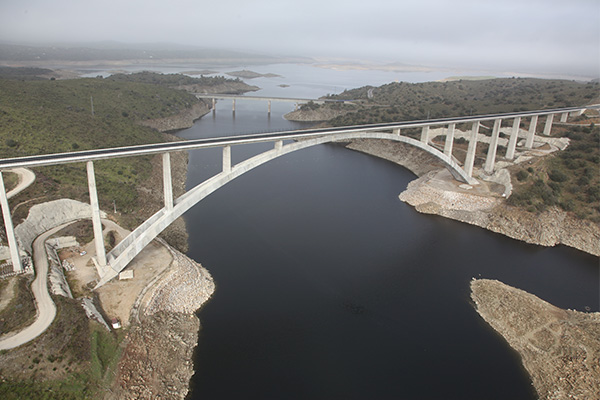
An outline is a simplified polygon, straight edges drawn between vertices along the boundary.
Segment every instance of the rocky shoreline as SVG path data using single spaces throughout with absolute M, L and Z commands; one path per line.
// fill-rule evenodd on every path
M 362 139 L 353 141 L 345 147 L 383 158 L 403 166 L 415 173 L 419 178 L 409 183 L 407 189 L 399 195 L 399 199 L 411 205 L 419 212 L 438 215 L 484 228 L 524 242 L 549 247 L 562 244 L 600 257 L 600 226 L 589 221 L 578 219 L 558 208 L 554 207 L 540 214 L 534 214 L 506 204 L 506 186 L 510 184 L 510 179 L 499 180 L 497 184 L 482 182 L 481 187 L 464 189 L 457 185 L 439 184 L 444 179 L 437 173 L 443 168 L 442 164 L 433 157 L 411 146 L 389 142 Z
M 471 285 L 471 296 L 477 311 L 486 322 L 496 331 L 521 355 L 523 364 L 530 376 L 540 399 L 554 400 L 571 399 L 596 399 L 600 393 L 600 366 L 598 362 L 600 355 L 600 313 L 586 313 L 558 308 L 529 293 L 494 280 L 472 280 Z
M 326 108 L 322 108 L 315 110 L 307 110 L 299 109 L 288 113 L 283 116 L 286 120 L 298 122 L 321 122 L 330 120 L 334 118 L 345 114 L 349 112 L 345 110 L 337 110 Z
M 133 309 L 131 318 L 133 322 L 127 337 L 114 382 L 105 399 L 154 399 L 158 398 L 185 399 L 188 393 L 190 380 L 194 372 L 193 352 L 198 342 L 200 322 L 195 313 L 211 296 L 215 288 L 212 278 L 206 269 L 183 254 L 167 245 L 173 257 L 172 265 L 154 282 L 150 284 L 147 291 L 141 295 Z

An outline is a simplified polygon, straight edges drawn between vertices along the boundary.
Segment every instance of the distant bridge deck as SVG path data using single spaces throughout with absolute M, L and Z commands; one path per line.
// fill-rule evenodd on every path
M 197 98 L 210 99 L 220 99 L 243 100 L 266 101 L 281 102 L 304 103 L 313 102 L 318 104 L 329 103 L 343 103 L 355 101 L 355 100 L 322 99 L 296 98 L 279 97 L 267 96 L 248 96 L 244 95 L 222 94 L 215 94 L 193 93 Z

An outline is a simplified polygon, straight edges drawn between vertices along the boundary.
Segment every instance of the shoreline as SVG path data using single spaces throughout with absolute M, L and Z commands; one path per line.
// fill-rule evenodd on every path
M 600 370 L 597 365 L 600 354 L 600 312 L 588 313 L 571 310 L 563 310 L 529 293 L 495 280 L 478 279 L 471 281 L 470 288 L 474 308 L 484 321 L 508 342 L 511 347 L 520 354 L 522 364 L 529 375 L 540 399 L 593 399 L 600 391 Z
M 480 179 L 487 191 L 464 189 L 449 174 L 444 174 L 445 168 L 431 156 L 427 156 L 417 149 L 409 146 L 392 146 L 381 141 L 356 140 L 345 146 L 350 149 L 362 152 L 391 161 L 408 169 L 417 176 L 399 196 L 400 200 L 414 207 L 420 213 L 437 215 L 486 229 L 526 243 L 547 247 L 553 247 L 560 244 L 565 245 L 595 256 L 600 256 L 600 226 L 589 221 L 578 219 L 555 207 L 537 215 L 506 204 L 506 197 L 502 196 L 510 184 L 510 175 L 497 171 L 494 177 L 505 190 L 501 191 Z M 474 177 L 480 171 L 475 170 Z

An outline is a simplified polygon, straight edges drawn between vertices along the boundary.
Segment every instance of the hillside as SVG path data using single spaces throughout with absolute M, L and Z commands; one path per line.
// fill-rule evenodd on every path
M 392 83 L 378 87 L 364 87 L 347 91 L 328 98 L 349 100 L 355 99 L 353 105 L 329 104 L 322 105 L 312 104 L 304 105 L 299 112 L 311 112 L 322 115 L 338 111 L 338 116 L 329 120 L 326 124 L 334 126 L 369 124 L 374 123 L 520 111 L 600 103 L 600 84 L 596 82 L 581 83 L 572 81 L 518 78 L 464 80 L 418 83 Z M 598 126 L 598 117 L 592 114 L 591 118 L 581 117 L 570 120 L 571 125 L 562 125 L 555 120 L 552 136 L 569 138 L 570 146 L 564 151 L 529 163 L 526 167 L 514 166 L 509 169 L 514 187 L 513 193 L 507 203 L 536 215 L 552 207 L 558 207 L 578 218 L 600 224 L 600 130 Z M 481 143 L 478 147 L 476 167 L 484 160 L 487 153 L 487 145 Z M 460 159 L 465 155 L 459 150 L 467 143 L 462 139 L 456 141 L 454 156 Z M 404 134 L 415 137 L 421 134 L 416 130 L 407 129 Z M 443 146 L 444 135 L 435 139 L 438 145 Z M 529 122 L 526 118 L 521 124 L 521 128 L 527 129 Z M 482 134 L 490 135 L 489 130 L 483 129 Z M 457 129 L 470 129 L 467 125 Z M 506 150 L 499 150 L 500 155 Z
M 369 86 L 345 91 L 339 95 L 327 96 L 332 99 L 355 100 L 360 107 L 353 111 L 333 119 L 328 122 L 334 126 L 352 125 L 413 120 L 493 113 L 498 113 L 592 104 L 600 102 L 600 86 L 598 82 L 581 83 L 573 81 L 557 80 L 547 80 L 528 78 L 499 78 L 484 80 L 465 80 L 417 83 L 396 82 L 378 87 Z M 322 105 L 328 109 L 336 105 Z
M 178 115 L 203 102 L 190 93 L 168 87 L 177 77 L 156 75 L 150 84 L 135 74 L 111 78 L 95 78 L 64 80 L 40 80 L 0 79 L 0 157 L 16 157 L 34 154 L 43 154 L 161 142 L 174 139 L 140 124 L 144 122 Z M 128 159 L 95 162 L 101 208 L 111 211 L 115 206 L 120 213 L 134 213 L 136 218 L 144 218 L 135 211 L 159 207 L 160 203 L 150 206 L 143 203 L 149 199 L 139 197 L 140 185 L 153 177 L 153 163 L 151 157 L 135 157 Z M 88 202 L 87 179 L 83 163 L 38 168 L 35 170 L 38 184 L 29 189 L 12 201 L 16 219 L 25 217 L 28 207 L 15 208 L 15 204 L 32 200 L 27 206 L 61 197 L 67 197 Z M 190 77 L 188 83 L 210 84 L 212 77 L 197 81 Z M 214 78 L 218 85 L 227 80 Z M 22 76 L 25 71 L 21 70 L 15 75 Z

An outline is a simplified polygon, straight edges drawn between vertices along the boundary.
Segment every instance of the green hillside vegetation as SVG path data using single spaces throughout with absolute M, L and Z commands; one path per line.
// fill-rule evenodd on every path
M 531 212 L 538 212 L 543 211 L 550 206 L 557 206 L 566 211 L 573 212 L 578 218 L 600 223 L 600 128 L 592 123 L 588 126 L 570 127 L 561 135 L 570 138 L 571 144 L 567 149 L 544 159 L 526 168 L 519 167 L 514 169 L 514 192 L 508 200 L 509 204 L 522 207 Z
M 348 113 L 329 121 L 329 125 L 340 126 L 450 117 L 565 107 L 600 103 L 600 85 L 597 81 L 585 83 L 562 80 L 547 80 L 524 78 L 503 78 L 484 80 L 461 80 L 445 82 L 407 83 L 392 83 L 375 88 L 369 86 L 346 91 L 338 95 L 327 97 L 334 99 L 355 100 L 358 106 L 354 112 L 347 106 Z M 566 150 L 540 160 L 527 168 L 515 167 L 513 171 L 515 186 L 508 204 L 521 207 L 530 212 L 539 213 L 554 205 L 572 213 L 579 218 L 600 223 L 600 139 L 598 127 L 593 124 L 599 120 L 580 117 L 579 126 L 562 127 L 556 123 L 552 135 L 570 137 L 570 145 Z M 463 161 L 466 141 L 455 141 L 455 156 Z M 476 165 L 486 158 L 487 145 L 482 144 L 478 146 Z M 404 135 L 419 137 L 419 129 L 405 129 Z M 313 105 L 312 109 L 323 107 L 340 108 L 340 104 Z M 528 120 L 521 122 L 522 128 L 528 128 Z M 467 130 L 471 128 L 465 125 L 457 128 Z M 499 148 L 499 154 L 504 154 L 504 150 Z M 482 130 L 483 135 L 490 131 Z
M 199 101 L 192 94 L 162 85 L 135 82 L 135 76 L 130 83 L 127 79 L 107 79 L 97 78 L 66 80 L 24 80 L 0 79 L 0 157 L 5 158 L 41 154 L 54 153 L 162 142 L 166 140 L 164 135 L 154 130 L 138 125 L 139 121 L 175 115 Z M 119 212 L 135 211 L 137 198 L 136 185 L 149 177 L 151 169 L 150 157 L 134 157 L 96 162 L 95 167 L 101 205 L 104 209 L 112 209 L 114 200 Z M 18 197 L 19 202 L 35 198 L 38 203 L 56 198 L 67 197 L 89 202 L 87 191 L 87 177 L 84 163 L 36 168 L 38 183 Z M 16 211 L 17 217 L 26 217 L 26 208 Z
M 369 86 L 345 91 L 339 95 L 327 96 L 332 99 L 356 100 L 360 107 L 355 111 L 333 119 L 329 123 L 334 126 L 341 126 L 413 120 L 520 111 L 583 105 L 598 103 L 600 99 L 600 85 L 596 82 L 584 83 L 562 80 L 547 80 L 528 78 L 499 78 L 486 80 L 463 80 L 444 82 L 429 82 L 412 84 L 404 82 L 392 83 L 378 87 Z M 328 104 L 320 107 L 335 107 Z

